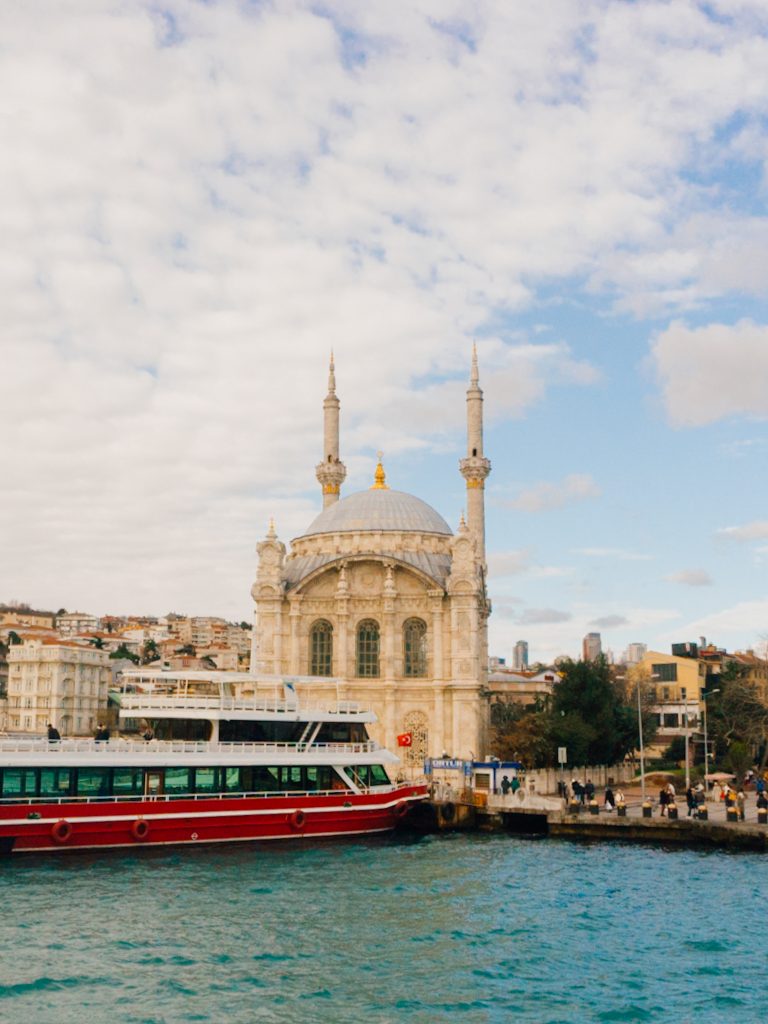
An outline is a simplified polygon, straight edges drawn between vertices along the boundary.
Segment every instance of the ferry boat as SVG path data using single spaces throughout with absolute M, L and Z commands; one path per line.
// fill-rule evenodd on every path
M 138 670 L 124 674 L 118 699 L 123 738 L 90 740 L 0 739 L 0 853 L 54 851 L 351 836 L 389 832 L 427 795 L 427 785 L 394 779 L 400 759 L 368 737 L 367 726 L 376 720 L 374 713 L 344 701 L 307 703 L 296 696 L 296 685 L 312 678 L 276 679 L 273 699 L 233 697 L 232 673 L 179 673 Z

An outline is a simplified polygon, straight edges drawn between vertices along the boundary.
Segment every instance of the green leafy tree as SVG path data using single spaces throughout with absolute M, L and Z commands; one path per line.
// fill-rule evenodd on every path
M 114 660 L 123 659 L 129 660 L 135 664 L 139 664 L 140 659 L 138 655 L 128 649 L 128 648 L 124 642 L 112 652 L 109 654 L 109 658 Z
M 708 733 L 714 742 L 714 748 L 719 756 L 726 755 L 734 743 L 744 744 L 751 753 L 765 743 L 768 732 L 768 707 L 761 701 L 756 686 L 747 679 L 747 667 L 730 660 L 724 665 L 718 681 L 719 694 L 712 692 L 707 701 L 708 721 Z
M 159 660 L 160 658 L 160 653 L 156 641 L 150 638 L 151 639 L 146 640 L 142 648 L 141 657 L 141 664 L 149 664 Z
M 207 668 L 216 669 L 217 667 L 216 663 L 212 656 L 206 655 L 201 658 L 201 663 L 207 667 Z
M 11 646 L 21 645 L 23 642 L 22 640 L 14 630 L 10 630 L 8 634 L 8 644 Z
M 196 656 L 196 651 L 195 647 L 191 644 L 187 644 L 175 650 L 175 653 L 182 655 Z
M 103 649 L 105 646 L 104 640 L 100 637 L 90 637 L 89 642 L 94 648 L 99 649 Z
M 569 764 L 615 764 L 638 746 L 638 724 L 636 707 L 622 681 L 614 678 L 606 660 L 603 656 L 593 661 L 565 660 L 559 667 L 561 678 L 553 687 L 551 707 L 551 741 L 553 749 L 560 746 L 567 747 Z M 654 731 L 653 720 L 645 710 L 643 717 L 646 742 L 652 738 Z

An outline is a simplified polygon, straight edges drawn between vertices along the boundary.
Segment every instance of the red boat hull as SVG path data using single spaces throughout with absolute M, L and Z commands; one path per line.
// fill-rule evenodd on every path
M 412 805 L 428 795 L 424 785 L 411 785 L 386 793 L 305 795 L 264 797 L 143 799 L 133 801 L 22 803 L 0 805 L 0 852 L 72 851 L 110 848 L 350 836 L 388 832 L 405 819 Z

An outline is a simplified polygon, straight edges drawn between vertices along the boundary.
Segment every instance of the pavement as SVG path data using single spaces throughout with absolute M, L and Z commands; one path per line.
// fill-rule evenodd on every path
M 640 786 L 623 786 L 622 790 L 627 808 L 627 817 L 642 818 L 642 792 Z M 726 809 L 724 801 L 709 798 L 706 802 L 709 821 L 720 823 L 727 823 Z M 751 792 L 745 795 L 745 822 L 757 824 L 757 817 L 756 794 Z M 677 795 L 676 802 L 678 813 L 678 820 L 682 820 L 689 816 L 684 792 Z M 658 792 L 647 788 L 647 796 L 652 802 L 652 815 L 654 819 L 667 816 L 661 816 L 658 801 Z M 600 803 L 600 816 L 607 814 L 615 816 L 616 812 L 606 811 L 601 798 Z

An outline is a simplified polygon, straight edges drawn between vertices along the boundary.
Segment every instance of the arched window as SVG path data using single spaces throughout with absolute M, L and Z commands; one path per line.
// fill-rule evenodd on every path
M 310 658 L 309 671 L 310 675 L 325 676 L 332 676 L 333 634 L 333 627 L 327 620 L 318 620 L 312 626 L 310 632 Z
M 356 657 L 357 677 L 378 677 L 380 673 L 379 666 L 380 638 L 379 625 L 373 620 L 368 619 L 360 621 L 357 628 L 356 649 Z
M 404 676 L 409 677 L 422 677 L 427 675 L 427 627 L 425 622 L 416 618 L 410 618 L 404 623 L 403 634 Z

